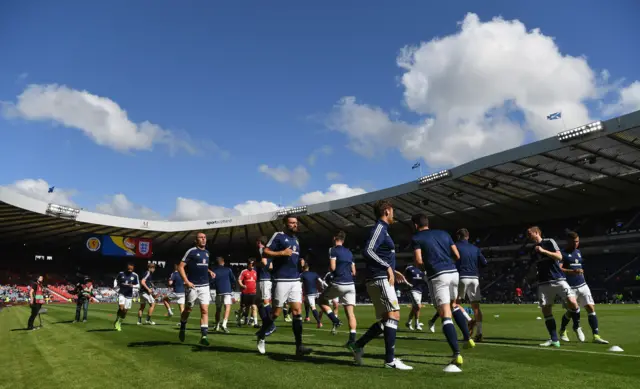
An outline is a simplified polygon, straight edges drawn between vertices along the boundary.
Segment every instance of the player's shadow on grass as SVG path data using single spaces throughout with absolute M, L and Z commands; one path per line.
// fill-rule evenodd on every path
M 299 357 L 293 354 L 275 353 L 267 351 L 267 357 L 272 360 L 280 362 L 288 362 L 286 361 L 309 363 L 319 365 L 324 365 L 329 364 L 345 366 L 354 366 L 354 362 L 346 360 L 329 358 L 323 358 L 312 355 L 305 356 L 303 357 Z M 364 366 L 359 366 L 359 368 L 377 368 L 373 366 L 362 365 Z M 314 354 L 323 355 L 319 352 L 315 352 L 314 350 Z
M 20 331 L 30 331 L 30 329 L 26 328 L 14 328 L 16 329 L 11 329 L 11 332 Z
M 488 342 L 492 343 L 491 342 L 495 343 L 497 341 L 518 341 L 525 342 L 523 341 L 540 342 L 544 342 L 544 340 L 540 338 L 527 338 L 505 337 L 484 337 L 484 341 Z
M 87 332 L 116 332 L 116 330 L 112 328 L 107 328 L 105 329 L 95 329 L 87 330 Z
M 73 320 L 66 320 L 64 321 L 59 321 L 51 323 L 52 324 L 70 324 L 74 322 Z

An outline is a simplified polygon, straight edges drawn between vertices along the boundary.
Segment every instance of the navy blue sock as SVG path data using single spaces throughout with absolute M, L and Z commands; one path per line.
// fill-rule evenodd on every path
M 147 321 L 151 321 L 151 316 L 149 315 L 147 315 Z
M 391 363 L 395 358 L 395 350 L 396 336 L 398 321 L 394 319 L 388 319 L 384 325 L 384 332 L 385 354 L 385 363 Z
M 208 325 L 201 325 L 200 330 L 201 328 L 201 336 L 205 337 L 206 336 L 208 335 Z
M 457 334 L 455 328 L 451 319 L 442 317 L 442 329 L 446 339 L 455 356 L 460 353 L 457 338 Z
M 356 341 L 356 330 L 350 330 L 349 337 L 348 343 L 352 343 Z
M 580 308 L 579 308 L 575 311 L 571 311 L 573 322 L 573 329 L 576 330 L 579 328 L 580 328 Z
M 269 318 L 273 317 L 272 316 L 272 307 L 269 303 L 269 305 L 265 305 L 264 308 L 266 313 L 266 317 Z
M 187 328 L 186 327 L 187 321 L 185 320 L 181 320 L 180 323 L 180 330 L 183 331 Z
M 552 316 L 547 316 L 549 317 L 545 317 L 545 323 L 550 336 L 552 341 L 556 342 L 557 340 L 558 342 L 558 337 L 556 329 L 556 322 L 554 317 Z
M 296 347 L 300 347 L 302 344 L 302 335 L 303 329 L 302 316 L 300 315 L 294 315 L 293 318 L 292 327 L 295 339 Z
M 266 314 L 266 310 L 264 305 L 259 305 L 258 308 L 258 313 L 262 321 L 265 321 Z
M 320 319 L 318 311 L 315 308 L 312 312 L 313 316 L 317 323 L 320 323 Z
M 598 324 L 598 320 L 595 312 L 593 312 L 588 314 L 588 321 L 594 335 L 598 335 L 599 333 Z
M 138 323 L 141 323 L 142 322 L 142 318 L 140 315 L 138 318 Z
M 272 316 L 268 315 L 263 320 L 262 325 L 258 333 L 258 337 L 261 339 L 265 338 L 264 334 L 268 331 L 273 324 L 274 322 L 274 318 L 273 320 Z
M 329 318 L 332 322 L 333 324 L 337 324 L 341 322 L 340 321 L 335 315 L 333 311 L 328 311 L 330 312 L 325 312 L 325 313 Z
M 462 311 L 459 307 L 456 307 L 453 311 L 453 317 L 457 326 L 461 329 L 463 335 L 463 339 L 466 341 L 470 339 L 470 334 L 468 326 L 468 322 L 465 316 Z
M 365 346 L 369 342 L 378 336 L 383 332 L 383 322 L 376 322 L 366 331 L 364 335 L 359 338 L 356 342 L 356 345 L 361 348 Z
M 430 321 L 433 323 L 437 322 L 436 321 L 439 317 L 440 316 L 438 311 L 437 310 Z
M 305 318 L 309 318 L 310 306 L 307 304 L 305 304 Z
M 561 322 L 560 333 L 563 333 L 568 325 L 571 319 L 571 313 L 568 309 L 562 317 Z
M 286 316 L 290 313 L 289 312 L 287 308 L 285 307 L 283 307 L 283 315 Z

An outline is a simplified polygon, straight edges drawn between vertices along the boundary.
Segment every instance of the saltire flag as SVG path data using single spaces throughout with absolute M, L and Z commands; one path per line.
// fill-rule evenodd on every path
M 558 112 L 554 113 L 547 115 L 547 120 L 554 120 L 561 119 L 562 115 L 561 112 Z
M 48 193 L 53 193 L 55 188 L 55 186 L 50 187 L 48 189 Z
M 416 169 L 420 167 L 420 162 L 416 162 L 412 167 L 412 171 L 414 169 Z

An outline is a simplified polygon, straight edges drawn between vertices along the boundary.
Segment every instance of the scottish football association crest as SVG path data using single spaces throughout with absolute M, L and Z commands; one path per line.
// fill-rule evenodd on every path
M 150 246 L 149 242 L 144 241 L 140 241 L 139 244 L 139 251 L 141 255 L 148 255 L 150 250 Z

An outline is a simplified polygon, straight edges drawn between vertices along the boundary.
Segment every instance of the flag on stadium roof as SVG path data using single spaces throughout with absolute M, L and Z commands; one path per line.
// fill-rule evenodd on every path
M 55 186 L 50 187 L 48 189 L 48 193 L 53 193 L 55 188 Z
M 547 115 L 547 120 L 554 120 L 561 119 L 562 115 L 561 112 L 558 112 L 554 113 Z
M 412 167 L 412 169 L 415 169 L 420 167 L 420 162 L 416 162 Z

